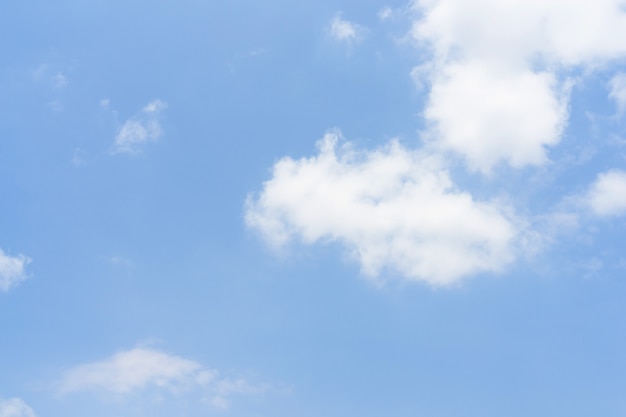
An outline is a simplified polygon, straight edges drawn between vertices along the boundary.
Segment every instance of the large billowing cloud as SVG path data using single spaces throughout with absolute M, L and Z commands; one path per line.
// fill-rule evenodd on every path
M 26 266 L 30 263 L 30 259 L 23 255 L 12 256 L 8 255 L 0 248 L 0 292 L 6 292 L 16 286 L 27 278 L 25 271 Z
M 520 233 L 520 228 L 506 207 L 494 201 L 476 201 L 469 193 L 458 190 L 435 156 L 409 150 L 394 142 L 383 148 L 372 151 L 356 151 L 347 143 L 339 145 L 339 132 L 328 132 L 318 144 L 318 156 L 296 160 L 286 156 L 275 164 L 271 180 L 266 181 L 259 196 L 249 196 L 245 221 L 275 245 L 281 245 L 295 237 L 307 243 L 337 241 L 343 243 L 359 261 L 365 274 L 373 277 L 387 267 L 411 279 L 425 281 L 434 285 L 451 284 L 470 274 L 485 271 L 498 271 L 514 259 L 516 241 Z
M 36 416 L 32 409 L 20 398 L 2 399 L 0 397 L 0 417 L 34 417 Z
M 591 69 L 626 55 L 626 14 L 622 0 L 415 0 L 412 6 L 418 16 L 411 33 L 418 44 L 430 50 L 430 62 L 421 65 L 419 73 L 432 86 L 424 115 L 429 124 L 428 136 L 438 148 L 454 152 L 464 157 L 471 169 L 488 173 L 501 161 L 514 167 L 543 164 L 547 159 L 547 148 L 559 143 L 568 115 L 569 76 L 578 68 Z M 618 79 L 614 84 L 614 98 L 620 103 Z
M 101 361 L 80 365 L 70 369 L 66 372 L 59 384 L 60 392 L 66 394 L 83 391 L 105 392 L 120 395 L 129 395 L 150 389 L 166 390 L 172 392 L 193 391 L 199 389 L 205 394 L 210 396 L 209 400 L 214 405 L 220 408 L 228 408 L 231 395 L 246 393 L 260 392 L 264 388 L 253 386 L 241 378 L 233 380 L 219 376 L 219 372 L 213 369 L 209 369 L 194 361 L 153 349 L 143 348 L 137 348 L 120 352 L 107 359 Z
M 569 117 L 570 91 L 596 68 L 611 69 L 610 64 L 626 57 L 626 5 L 623 0 L 413 0 L 408 10 L 412 23 L 410 35 L 423 59 L 411 74 L 428 96 L 422 114 L 426 123 L 419 135 L 424 140 L 422 149 L 407 149 L 395 143 L 373 151 L 356 151 L 337 146 L 337 134 L 331 132 L 319 144 L 319 155 L 298 160 L 286 157 L 274 165 L 273 173 L 258 195 L 247 197 L 246 223 L 278 246 L 296 238 L 306 243 L 333 241 L 342 242 L 359 261 L 365 274 L 375 276 L 388 267 L 407 278 L 444 286 L 476 273 L 499 271 L 519 255 L 518 242 L 539 234 L 527 229 L 511 209 L 496 200 L 478 200 L 453 185 L 445 164 L 459 156 L 468 170 L 494 178 L 496 170 L 536 166 L 549 162 L 549 150 L 561 142 Z M 623 210 L 621 174 L 613 172 L 601 175 L 588 195 L 589 206 L 598 216 L 621 214 Z M 617 74 L 611 79 L 609 96 L 622 114 L 626 105 L 624 75 Z

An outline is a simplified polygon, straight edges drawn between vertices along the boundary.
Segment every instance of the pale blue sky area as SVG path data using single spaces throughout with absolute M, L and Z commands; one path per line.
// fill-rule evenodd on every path
M 626 256 L 624 252 L 626 224 L 626 13 L 620 0 L 527 0 L 301 1 L 101 0 L 9 1 L 0 4 L 0 417 L 325 417 L 626 416 Z

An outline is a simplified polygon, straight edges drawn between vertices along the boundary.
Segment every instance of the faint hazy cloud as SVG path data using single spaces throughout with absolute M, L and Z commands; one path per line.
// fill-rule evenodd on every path
M 53 76 L 51 78 L 54 88 L 59 89 L 65 88 L 69 83 L 67 76 L 59 72 L 60 73 L 57 73 Z
M 40 64 L 36 69 L 30 71 L 34 81 L 45 89 L 50 96 L 48 101 L 44 103 L 52 112 L 59 113 L 64 110 L 63 100 L 62 99 L 64 90 L 67 88 L 70 83 L 70 79 L 66 72 L 72 68 L 67 68 L 62 66 L 49 63 Z
M 3 399 L 0 398 L 0 417 L 36 417 L 34 412 L 23 400 L 19 398 Z
M 258 48 L 250 51 L 249 51 L 248 55 L 252 57 L 256 57 L 264 54 L 268 52 L 267 51 L 265 48 Z
M 341 17 L 341 13 L 337 13 L 330 22 L 329 33 L 333 39 L 340 42 L 344 42 L 350 44 L 361 40 L 365 34 L 365 28 L 357 23 L 342 19 Z
M 40 64 L 36 69 L 32 71 L 32 75 L 34 80 L 41 83 L 46 84 L 51 88 L 55 90 L 59 90 L 63 89 L 69 85 L 69 79 L 67 75 L 62 71 L 57 69 L 55 70 L 55 66 L 48 64 Z
M 11 256 L 8 255 L 0 248 L 0 291 L 6 292 L 18 285 L 27 278 L 25 271 L 26 266 L 31 262 L 31 259 L 23 255 Z
M 378 18 L 381 20 L 386 20 L 390 19 L 393 15 L 393 10 L 391 7 L 387 6 L 386 6 L 379 10 L 378 14 Z
M 47 103 L 47 104 L 50 109 L 55 112 L 59 112 L 63 111 L 64 107 L 62 103 L 58 100 L 54 100 Z
M 210 401 L 213 406 L 220 409 L 228 409 L 231 401 L 230 398 L 235 394 L 259 394 L 267 390 L 267 386 L 263 385 L 254 385 L 242 378 L 235 379 L 224 379 L 216 381 L 213 388 L 214 394 Z
M 331 130 L 318 144 L 318 155 L 297 160 L 286 157 L 275 163 L 271 180 L 266 181 L 259 195 L 247 197 L 246 224 L 257 230 L 275 246 L 282 246 L 294 237 L 306 243 L 340 241 L 361 264 L 363 273 L 374 278 L 384 269 L 389 268 L 412 280 L 424 281 L 437 286 L 452 284 L 473 273 L 500 270 L 516 258 L 516 241 L 522 233 L 521 227 L 508 207 L 495 201 L 477 201 L 469 193 L 458 190 L 436 157 L 427 154 L 408 150 L 395 142 L 375 151 L 356 151 L 347 143 L 338 148 L 339 132 Z
M 167 108 L 167 104 L 163 101 L 156 99 L 146 105 L 139 114 L 127 120 L 121 127 L 116 135 L 112 151 L 113 154 L 125 153 L 126 154 L 135 154 L 140 153 L 144 145 L 149 142 L 157 141 L 162 135 L 162 129 L 159 120 L 159 114 Z M 108 107 L 108 100 L 103 103 L 101 100 L 101 106 Z
M 609 97 L 614 101 L 618 111 L 619 115 L 623 114 L 626 110 L 626 73 L 618 73 L 611 79 L 610 84 L 610 90 Z
M 139 348 L 118 353 L 103 361 L 81 365 L 67 371 L 61 383 L 61 392 L 66 393 L 84 390 L 95 389 L 110 391 L 114 393 L 126 394 L 136 390 L 145 388 L 151 385 L 164 388 L 173 388 L 181 385 L 195 384 L 203 375 L 206 371 L 196 362 L 154 350 Z
M 120 268 L 129 271 L 135 268 L 135 262 L 131 259 L 121 256 L 116 255 L 112 256 L 108 256 L 104 258 L 108 264 L 109 263 L 112 267 Z
M 75 148 L 73 154 L 71 162 L 76 167 L 81 166 L 85 164 L 85 157 L 86 153 L 82 150 L 79 148 Z
M 601 258 L 594 257 L 584 262 L 580 262 L 575 266 L 584 272 L 584 278 L 588 279 L 597 278 L 602 271 L 605 267 L 605 263 Z
M 209 394 L 208 401 L 220 408 L 227 408 L 233 396 L 261 392 L 263 388 L 254 386 L 242 378 L 232 380 L 221 377 L 217 370 L 206 368 L 197 362 L 150 348 L 137 348 L 126 351 L 122 351 L 102 361 L 84 364 L 70 369 L 65 373 L 59 384 L 59 391 L 63 394 L 85 391 L 105 392 L 123 396 L 139 393 L 150 388 L 169 391 L 173 393 L 191 392 L 199 389 L 204 395 Z
M 45 64 L 42 64 L 38 66 L 38 67 L 31 71 L 33 79 L 36 81 L 41 81 L 44 79 L 45 75 L 49 70 L 49 66 Z

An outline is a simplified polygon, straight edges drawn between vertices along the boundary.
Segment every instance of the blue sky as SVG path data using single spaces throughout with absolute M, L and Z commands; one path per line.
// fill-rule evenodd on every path
M 0 417 L 270 416 L 274 417 L 417 416 L 625 416 L 626 334 L 626 256 L 623 252 L 626 212 L 626 5 L 620 0 L 453 0 L 297 2 L 60 0 L 3 2 L 0 12 Z

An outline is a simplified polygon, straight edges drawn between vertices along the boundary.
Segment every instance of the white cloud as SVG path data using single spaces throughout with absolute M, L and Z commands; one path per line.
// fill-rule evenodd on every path
M 25 271 L 26 266 L 31 262 L 31 259 L 23 255 L 11 256 L 8 255 L 0 248 L 0 291 L 5 292 L 18 285 L 27 278 Z
M 165 390 L 175 393 L 200 389 L 205 394 L 210 395 L 210 401 L 220 405 L 220 408 L 227 407 L 233 395 L 262 392 L 262 388 L 256 388 L 243 379 L 232 380 L 220 377 L 218 371 L 209 369 L 194 361 L 152 349 L 144 348 L 136 348 L 126 351 L 120 352 L 102 361 L 80 365 L 68 370 L 60 381 L 59 388 L 60 392 L 66 394 L 83 391 L 106 392 L 119 395 L 131 395 L 150 388 Z
M 436 147 L 457 152 L 464 155 L 471 169 L 488 173 L 500 160 L 507 161 L 513 168 L 530 164 L 538 165 L 546 161 L 545 146 L 558 144 L 567 116 L 566 94 L 557 84 L 554 75 L 548 72 L 518 71 L 501 71 L 478 62 L 464 62 L 446 66 L 437 76 L 431 89 L 429 102 L 423 116 L 430 122 L 430 133 Z
M 567 74 L 580 66 L 591 70 L 612 60 L 626 56 L 626 44 L 620 40 L 626 38 L 626 14 L 621 0 L 414 0 L 413 5 L 417 17 L 411 32 L 414 39 L 431 50 L 430 95 L 424 114 L 430 126 L 430 137 L 440 146 L 464 156 L 472 169 L 488 173 L 498 161 L 505 161 L 515 167 L 540 164 L 547 161 L 546 148 L 558 144 L 568 116 L 568 83 Z
M 614 170 L 599 174 L 596 180 L 587 193 L 585 201 L 596 215 L 604 217 L 621 215 L 626 214 L 626 172 L 621 170 Z
M 286 157 L 275 163 L 271 180 L 266 181 L 260 194 L 247 200 L 246 225 L 258 230 L 272 244 L 279 246 L 296 237 L 307 243 L 338 241 L 344 244 L 358 260 L 365 274 L 373 278 L 386 268 L 391 268 L 409 279 L 424 281 L 434 285 L 448 285 L 476 272 L 499 271 L 515 259 L 516 240 L 523 231 L 506 207 L 496 202 L 476 201 L 469 193 L 458 190 L 436 158 L 428 154 L 407 150 L 395 141 L 382 149 L 361 152 L 351 149 L 349 142 L 338 148 L 339 132 L 328 132 L 318 144 L 319 155 L 298 160 Z
M 158 119 L 159 113 L 167 108 L 167 103 L 157 99 L 147 104 L 138 115 L 126 121 L 119 130 L 114 142 L 112 152 L 115 154 L 120 153 L 135 154 L 141 152 L 142 146 L 151 141 L 156 141 L 162 136 L 162 129 Z M 107 100 L 106 105 L 109 105 Z
M 118 353 L 103 361 L 79 366 L 69 370 L 64 377 L 61 386 L 61 391 L 66 393 L 88 389 L 99 389 L 116 393 L 124 394 L 153 385 L 159 387 L 168 388 L 195 383 L 205 372 L 200 364 L 189 360 L 150 349 L 137 348 L 131 350 Z
M 158 100 L 154 100 L 146 105 L 143 110 L 146 113 L 157 113 L 167 108 L 167 104 L 166 103 L 162 101 L 157 99 Z
M 365 29 L 359 24 L 342 19 L 340 14 L 336 14 L 331 21 L 329 31 L 331 37 L 338 41 L 350 43 L 360 40 L 364 35 Z
M 0 417 L 34 417 L 36 416 L 32 409 L 20 398 L 4 399 L 0 399 Z
M 619 73 L 612 78 L 610 82 L 610 89 L 609 97 L 615 102 L 619 115 L 623 114 L 626 110 L 626 73 Z
M 517 65 L 526 65 L 529 59 L 537 59 L 561 65 L 598 64 L 622 57 L 626 51 L 626 46 L 621 40 L 626 34 L 626 15 L 622 0 L 415 0 L 412 7 L 422 15 L 412 28 L 415 38 L 430 44 L 439 59 L 485 59 Z
M 568 123 L 571 87 L 584 81 L 587 74 L 626 57 L 626 6 L 622 0 L 412 0 L 408 8 L 414 21 L 409 34 L 425 58 L 411 73 L 419 87 L 425 89 L 428 95 L 423 112 L 425 127 L 420 134 L 425 146 L 411 151 L 393 143 L 382 149 L 360 152 L 336 146 L 337 134 L 329 134 L 319 145 L 319 155 L 297 160 L 286 157 L 275 164 L 273 174 L 258 196 L 247 197 L 246 224 L 257 230 L 277 247 L 297 238 L 306 243 L 337 241 L 347 246 L 366 274 L 374 277 L 387 267 L 407 277 L 437 285 L 450 284 L 477 272 L 498 271 L 514 260 L 525 241 L 538 236 L 499 201 L 479 201 L 454 186 L 445 167 L 450 155 L 460 156 L 469 170 L 493 176 L 495 168 L 535 166 L 549 163 L 549 151 L 560 143 Z M 600 178 L 588 194 L 590 207 L 600 216 L 625 212 L 620 181 L 614 173 Z M 620 74 L 612 80 L 610 96 L 622 112 L 626 103 L 626 83 Z M 336 39 L 353 39 L 357 32 L 337 14 L 330 29 Z M 382 20 L 391 16 L 385 7 L 378 15 Z

